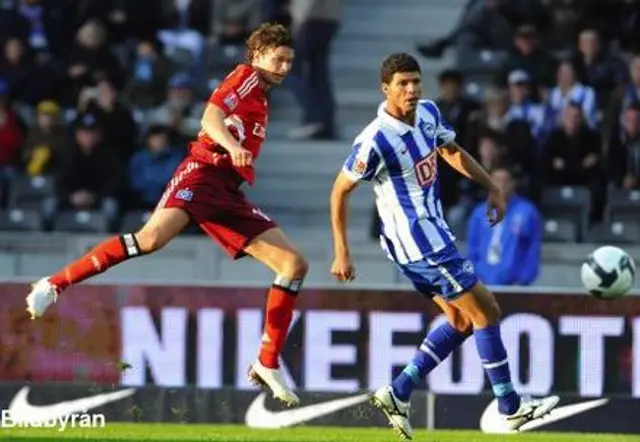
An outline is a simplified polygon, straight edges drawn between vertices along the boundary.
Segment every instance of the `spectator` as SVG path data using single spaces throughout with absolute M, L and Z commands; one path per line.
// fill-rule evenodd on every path
M 480 104 L 473 100 L 462 96 L 462 86 L 463 80 L 461 72 L 454 70 L 446 70 L 441 72 L 438 79 L 440 93 L 436 102 L 443 116 L 444 120 L 456 128 L 457 139 L 460 144 L 464 145 L 466 137 L 466 132 L 467 122 L 471 113 L 480 109 Z M 445 210 L 458 202 L 458 194 L 457 187 L 460 180 L 460 174 L 455 171 L 444 162 L 440 162 L 438 166 L 438 171 L 440 179 L 441 197 Z
M 40 58 L 34 58 L 32 53 L 23 40 L 12 36 L 5 43 L 3 56 L 0 60 L 0 75 L 8 82 L 12 97 L 16 102 L 30 106 L 34 106 L 42 100 L 52 98 L 57 94 L 56 89 L 58 81 L 58 75 L 52 68 L 47 65 L 42 64 Z
M 626 108 L 623 114 L 622 132 L 613 132 L 613 138 L 611 142 L 611 147 L 608 158 L 608 167 L 609 177 L 611 181 L 616 187 L 628 190 L 633 190 L 640 189 L 640 101 L 637 101 Z
M 601 155 L 601 137 L 599 133 L 591 129 L 584 121 L 581 106 L 577 103 L 571 103 L 563 110 L 561 127 L 553 132 L 550 136 L 547 152 L 548 160 L 546 161 L 547 179 L 549 184 L 557 186 L 583 186 L 590 189 L 592 197 L 592 217 L 598 217 L 604 197 L 603 174 L 603 167 Z
M 41 0 L 18 0 L 16 6 L 0 11 L 0 39 L 3 43 L 10 37 L 16 37 L 27 43 L 31 51 L 44 54 L 48 57 L 51 54 L 58 56 L 62 55 L 64 51 L 64 36 L 62 30 L 62 20 L 55 6 Z
M 544 135 L 546 111 L 544 106 L 533 101 L 531 95 L 531 79 L 528 73 L 522 70 L 511 71 L 508 77 L 510 105 L 507 111 L 506 118 L 508 123 L 519 121 L 525 122 L 528 126 L 532 136 L 536 141 L 540 141 Z
M 19 159 L 19 151 L 22 145 L 24 138 L 24 126 L 22 122 L 10 105 L 9 86 L 5 81 L 0 79 L 0 179 L 6 178 L 12 176 L 15 171 L 16 164 Z
M 124 165 L 113 156 L 111 148 L 103 143 L 102 132 L 97 117 L 91 114 L 80 115 L 75 128 L 75 142 L 67 161 L 56 169 L 57 200 L 53 206 L 57 210 L 61 209 L 82 210 L 102 210 L 112 221 L 117 214 L 119 207 L 118 198 L 123 180 L 122 172 Z
M 469 0 L 460 21 L 455 28 L 449 35 L 426 44 L 418 45 L 417 50 L 426 57 L 440 58 L 447 48 L 455 45 L 458 51 L 484 49 L 507 50 L 512 34 L 512 26 L 502 13 L 501 9 L 509 0 Z
M 630 61 L 629 66 L 629 76 L 630 80 L 627 84 L 622 86 L 611 98 L 607 109 L 603 123 L 603 129 L 605 133 L 605 140 L 610 141 L 612 137 L 617 136 L 613 132 L 620 134 L 620 128 L 622 120 L 622 116 L 625 109 L 634 103 L 640 100 L 640 54 L 636 54 Z M 608 146 L 605 146 L 605 151 L 608 150 Z
M 471 215 L 468 225 L 468 257 L 474 265 L 478 274 L 487 284 L 504 285 L 531 285 L 539 275 L 542 235 L 541 216 L 533 203 L 515 193 L 515 182 L 513 173 L 509 168 L 501 166 L 493 169 L 492 178 L 504 190 L 507 201 L 506 217 L 502 222 L 492 227 L 487 220 L 486 203 L 478 204 Z
M 289 80 L 303 111 L 303 117 L 302 126 L 291 131 L 289 135 L 291 139 L 332 139 L 336 137 L 335 118 L 335 106 L 330 65 L 330 55 L 331 45 L 339 27 L 341 12 L 341 0 L 291 0 L 290 4 L 292 21 L 292 34 L 296 45 L 295 49 L 296 55 Z
M 153 111 L 149 121 L 150 124 L 168 126 L 172 131 L 172 144 L 182 144 L 188 140 L 196 136 L 201 127 L 200 122 L 201 117 L 204 111 L 204 103 L 195 100 L 194 88 L 195 86 L 193 78 L 188 73 L 176 73 L 169 81 L 167 91 L 166 100 L 157 108 Z
M 136 55 L 130 68 L 129 76 L 130 80 L 127 86 L 127 95 L 130 102 L 140 108 L 152 108 L 160 105 L 162 101 L 162 97 L 167 86 L 167 82 L 170 76 L 171 66 L 169 62 L 161 52 L 159 41 L 152 39 L 143 39 L 137 42 L 136 51 Z
M 97 82 L 95 91 L 91 87 L 88 100 L 83 96 L 79 107 L 81 111 L 96 116 L 103 131 L 103 138 L 106 145 L 114 149 L 113 154 L 117 155 L 122 162 L 126 164 L 136 147 L 135 142 L 137 135 L 137 127 L 130 111 L 119 99 L 118 91 L 112 79 L 105 76 Z
M 558 67 L 556 85 L 551 91 L 548 98 L 547 107 L 548 114 L 547 117 L 550 130 L 561 126 L 563 117 L 564 110 L 569 103 L 577 103 L 581 108 L 586 123 L 590 129 L 596 129 L 597 125 L 597 112 L 595 91 L 590 87 L 578 82 L 576 78 L 576 72 L 574 66 L 568 61 L 563 61 Z
M 67 96 L 67 104 L 76 104 L 80 92 L 84 87 L 93 86 L 100 77 L 107 75 L 111 78 L 121 78 L 120 65 L 117 59 L 109 49 L 106 30 L 99 22 L 89 21 L 80 28 L 76 35 L 76 42 L 67 60 L 67 68 L 66 77 L 68 85 Z
M 575 59 L 574 63 L 581 75 L 581 82 L 593 88 L 596 94 L 596 103 L 598 109 L 603 109 L 612 92 L 626 81 L 626 66 L 622 60 L 608 53 L 602 46 L 599 33 L 594 29 L 587 29 L 580 32 L 578 43 L 578 54 Z
M 129 181 L 133 190 L 137 195 L 139 209 L 152 209 L 160 198 L 175 169 L 184 157 L 181 151 L 170 145 L 168 129 L 160 126 L 151 126 L 146 138 L 146 148 L 136 153 L 131 159 L 129 166 Z
M 31 177 L 52 174 L 60 164 L 66 162 L 65 157 L 69 155 L 71 148 L 71 141 L 61 123 L 60 118 L 61 109 L 57 102 L 53 101 L 43 101 L 37 107 L 37 115 L 35 124 L 30 130 L 22 154 L 23 161 L 27 174 Z
M 518 71 L 524 71 L 529 75 L 531 87 L 531 92 L 532 98 L 536 100 L 546 95 L 547 89 L 553 86 L 554 75 L 556 68 L 556 61 L 541 47 L 539 34 L 537 29 L 531 25 L 524 25 L 517 29 L 516 33 L 513 39 L 513 47 L 501 70 L 501 84 L 508 84 L 508 77 L 511 72 Z
M 212 3 L 212 33 L 221 38 L 222 43 L 241 43 L 248 35 L 251 30 L 258 27 L 263 19 L 262 0 L 219 0 Z
M 471 112 L 466 130 L 467 136 L 464 145 L 472 154 L 478 153 L 479 139 L 481 134 L 490 131 L 497 134 L 503 134 L 506 130 L 507 124 L 508 96 L 504 90 L 493 88 L 488 88 L 485 93 L 483 105 L 482 109 Z

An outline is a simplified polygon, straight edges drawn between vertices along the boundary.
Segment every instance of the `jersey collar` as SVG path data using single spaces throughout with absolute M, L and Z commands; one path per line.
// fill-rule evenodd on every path
M 377 114 L 380 119 L 383 123 L 391 128 L 399 134 L 403 135 L 415 128 L 403 122 L 392 116 L 385 111 L 386 103 L 386 100 L 379 105 Z

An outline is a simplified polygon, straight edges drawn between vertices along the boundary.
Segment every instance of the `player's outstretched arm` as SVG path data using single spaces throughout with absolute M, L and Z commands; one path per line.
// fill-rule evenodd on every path
M 332 228 L 334 247 L 334 259 L 331 270 L 332 275 L 337 279 L 341 281 L 352 281 L 355 277 L 355 270 L 350 257 L 347 234 L 348 220 L 348 200 L 350 193 L 358 186 L 358 181 L 355 181 L 342 170 L 335 180 L 330 199 L 331 222 Z
M 461 174 L 478 183 L 488 191 L 489 197 L 487 207 L 487 214 L 493 226 L 498 223 L 504 218 L 506 208 L 506 204 L 502 190 L 496 185 L 487 171 L 465 150 L 454 141 L 452 141 L 438 148 L 439 154 L 447 163 Z
M 202 127 L 209 137 L 222 146 L 231 156 L 233 164 L 240 167 L 251 166 L 252 158 L 251 152 L 245 149 L 229 130 L 225 122 L 226 115 L 224 110 L 214 104 L 209 103 L 204 113 L 201 123 Z

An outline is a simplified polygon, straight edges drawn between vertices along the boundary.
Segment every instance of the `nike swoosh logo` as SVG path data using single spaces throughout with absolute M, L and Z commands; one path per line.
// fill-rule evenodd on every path
M 276 412 L 268 410 L 265 406 L 266 394 L 262 392 L 250 405 L 245 416 L 245 422 L 248 427 L 257 428 L 282 428 L 291 426 L 315 419 L 367 401 L 369 396 L 365 394 L 352 397 L 343 398 L 293 409 L 280 411 Z
M 29 387 L 23 387 L 15 396 L 8 408 L 8 412 L 13 422 L 40 422 L 56 420 L 72 414 L 76 414 L 85 413 L 92 409 L 98 408 L 107 404 L 121 400 L 135 394 L 135 389 L 128 389 L 115 392 L 100 394 L 88 397 L 81 398 L 48 405 L 33 405 L 28 402 Z
M 542 418 L 531 421 L 520 427 L 519 432 L 528 431 L 583 413 L 587 411 L 604 405 L 609 402 L 609 398 L 603 398 L 562 406 L 556 407 L 547 415 Z M 498 410 L 497 400 L 495 398 L 487 407 L 484 411 L 480 420 L 480 428 L 483 433 L 503 433 L 507 430 L 503 428 L 496 428 L 496 423 L 500 421 Z

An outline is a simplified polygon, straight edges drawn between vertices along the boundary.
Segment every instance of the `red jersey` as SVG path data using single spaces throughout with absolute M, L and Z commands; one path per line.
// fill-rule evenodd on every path
M 268 112 L 266 92 L 264 88 L 260 86 L 259 74 L 250 65 L 242 64 L 235 68 L 213 92 L 208 101 L 223 110 L 226 116 L 225 121 L 227 127 L 230 131 L 239 141 L 241 145 L 252 153 L 254 161 L 259 155 L 261 147 L 266 135 L 266 128 L 268 121 Z M 190 150 L 191 155 L 204 162 L 218 164 L 225 162 L 231 166 L 231 161 L 226 151 L 213 140 L 209 136 L 203 129 L 198 135 L 197 142 L 191 143 Z M 237 167 L 233 166 L 237 173 L 251 185 L 255 182 L 255 172 L 253 166 L 245 167 Z

